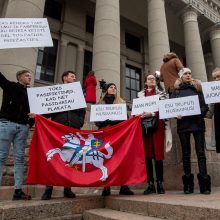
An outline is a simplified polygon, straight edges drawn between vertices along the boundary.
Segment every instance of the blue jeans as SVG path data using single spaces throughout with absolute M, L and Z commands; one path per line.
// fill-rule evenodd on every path
M 14 171 L 15 189 L 21 189 L 23 180 L 24 166 L 24 160 L 26 143 L 28 135 L 29 126 L 12 122 L 5 119 L 0 119 L 0 186 L 1 184 L 3 172 L 3 167 L 6 160 L 8 156 L 11 143 L 13 144 L 14 167 Z

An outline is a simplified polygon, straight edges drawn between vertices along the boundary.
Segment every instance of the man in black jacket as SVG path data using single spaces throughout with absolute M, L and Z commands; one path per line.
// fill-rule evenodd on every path
M 77 110 L 73 110 L 62 112 L 54 113 L 46 115 L 44 116 L 51 118 L 51 120 L 64 125 L 78 129 L 79 129 L 83 126 L 84 122 L 85 114 L 85 109 L 75 109 Z M 71 71 L 65 71 L 62 75 L 62 80 L 64 84 L 67 83 L 72 83 L 76 81 L 76 76 L 75 72 Z M 46 186 L 46 188 L 44 193 L 42 196 L 42 200 L 50 200 L 51 198 L 52 193 L 53 189 L 53 186 Z M 64 187 L 64 197 L 69 198 L 74 198 L 75 196 L 76 195 L 72 192 L 70 187 Z
M 25 70 L 20 70 L 22 71 L 18 71 L 16 75 L 18 82 L 12 82 L 6 79 L 4 75 L 0 72 L 0 86 L 3 90 L 3 99 L 1 108 L 0 113 L 0 186 L 1 182 L 3 173 L 3 167 L 6 160 L 8 156 L 11 143 L 13 144 L 14 166 L 15 191 L 13 196 L 13 200 L 30 199 L 32 197 L 27 195 L 21 190 L 23 180 L 24 166 L 24 162 L 25 148 L 28 135 L 29 126 L 33 126 L 33 119 L 30 119 L 28 115 L 30 111 L 29 108 L 27 92 L 27 88 L 30 84 L 31 80 L 31 75 L 29 71 Z

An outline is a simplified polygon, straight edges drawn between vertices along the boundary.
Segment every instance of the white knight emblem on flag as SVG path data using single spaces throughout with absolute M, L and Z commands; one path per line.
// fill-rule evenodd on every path
M 104 159 L 109 159 L 111 158 L 113 153 L 113 149 L 110 144 L 109 142 L 104 145 L 105 150 L 106 148 L 107 154 L 105 154 L 98 150 L 102 145 L 103 141 L 103 140 L 96 139 L 93 134 L 88 134 L 88 136 L 86 139 L 78 132 L 75 134 L 70 133 L 63 136 L 62 137 L 62 138 L 65 142 L 61 148 L 55 148 L 50 150 L 46 153 L 47 161 L 51 160 L 54 154 L 59 154 L 60 157 L 67 165 L 72 167 L 75 164 L 82 164 L 82 172 L 86 172 L 86 164 L 91 164 L 96 167 L 100 169 L 102 171 L 102 175 L 100 179 L 101 181 L 105 181 L 108 177 L 108 171 L 106 167 L 104 165 Z M 82 147 L 79 140 L 83 140 L 85 143 Z

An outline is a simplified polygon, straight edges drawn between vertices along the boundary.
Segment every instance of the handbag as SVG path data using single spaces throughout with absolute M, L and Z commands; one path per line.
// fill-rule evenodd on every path
M 142 133 L 145 135 L 149 133 L 151 133 L 155 131 L 158 127 L 158 121 L 157 117 L 151 117 L 147 118 L 143 118 L 141 122 L 142 128 Z

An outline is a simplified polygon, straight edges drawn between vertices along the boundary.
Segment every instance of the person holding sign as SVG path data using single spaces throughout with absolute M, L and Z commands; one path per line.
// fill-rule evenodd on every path
M 220 136 L 218 131 L 220 130 L 220 102 L 218 103 L 214 103 L 210 104 L 209 109 L 209 111 L 207 115 L 211 117 L 214 115 L 214 125 L 215 135 L 216 149 L 216 153 L 220 153 Z M 212 73 L 212 76 L 215 81 L 220 81 L 220 68 L 215 68 Z
M 13 195 L 13 200 L 30 200 L 31 196 L 25 194 L 22 190 L 23 177 L 24 169 L 24 160 L 26 143 L 28 135 L 29 127 L 34 124 L 34 120 L 29 118 L 28 114 L 30 113 L 29 106 L 28 102 L 27 89 L 31 82 L 31 73 L 27 70 L 21 70 L 16 73 L 16 77 L 19 82 L 12 82 L 6 79 L 4 75 L 0 72 L 0 85 L 3 90 L 3 99 L 0 114 L 0 186 L 1 182 L 3 173 L 3 166 L 8 156 L 11 143 L 13 144 L 14 165 L 14 169 L 15 191 Z
M 78 129 L 79 129 L 83 126 L 84 122 L 85 114 L 85 109 L 75 109 L 77 110 L 73 110 L 67 111 L 54 113 L 45 115 L 45 117 L 47 117 L 56 122 L 64 125 Z M 76 81 L 76 73 L 72 71 L 65 71 L 62 75 L 62 80 L 64 84 L 67 83 L 72 83 Z M 44 200 L 50 200 L 51 198 L 52 193 L 53 189 L 53 186 L 46 186 L 46 188 L 44 194 L 43 194 L 41 199 Z M 70 187 L 64 187 L 64 197 L 69 198 L 75 198 L 75 194 L 72 192 Z M 76 163 L 77 156 L 78 156 L 77 154 L 74 159 Z
M 144 146 L 146 161 L 146 167 L 148 179 L 148 186 L 144 193 L 145 195 L 153 193 L 156 193 L 154 182 L 153 165 L 153 158 L 155 162 L 155 168 L 157 180 L 157 194 L 164 194 L 165 190 L 163 184 L 164 179 L 163 176 L 163 171 L 164 149 L 165 127 L 164 120 L 159 120 L 159 115 L 157 111 L 157 113 L 151 112 L 144 112 L 142 115 L 142 125 L 145 119 L 154 117 L 157 121 L 157 126 L 151 129 L 144 130 L 143 135 Z M 159 95 L 160 99 L 166 99 L 167 97 L 165 92 L 158 89 L 156 82 L 156 75 L 150 74 L 145 76 L 145 86 L 144 90 L 143 90 L 138 93 L 138 97 L 150 96 L 155 95 Z
M 115 84 L 114 83 L 110 83 L 106 85 L 105 90 L 103 97 L 101 97 L 98 103 L 99 104 L 121 104 L 126 102 L 121 98 L 121 97 L 117 95 L 117 89 Z M 96 125 L 99 129 L 102 128 L 111 127 L 109 126 L 115 125 L 121 122 L 122 121 L 105 120 L 107 121 L 97 122 L 95 123 Z M 124 195 L 132 195 L 134 194 L 130 189 L 128 186 L 121 186 L 119 194 Z M 102 194 L 102 196 L 107 196 L 111 195 L 111 191 L 110 187 L 104 187 Z
M 192 133 L 195 141 L 195 147 L 198 161 L 199 173 L 197 176 L 200 188 L 200 193 L 205 194 L 210 194 L 211 190 L 211 179 L 207 172 L 206 160 L 205 151 L 205 123 L 204 118 L 208 110 L 208 106 L 205 102 L 200 82 L 198 80 L 192 79 L 191 70 L 188 68 L 184 68 L 179 71 L 179 79 L 177 79 L 174 85 L 175 89 L 170 98 L 176 98 L 190 96 L 194 95 L 198 95 L 200 104 L 201 114 L 197 115 L 188 116 L 182 117 L 180 114 L 177 118 L 177 130 L 180 140 L 182 147 L 182 153 L 184 173 L 185 174 L 182 178 L 184 186 L 184 193 L 189 194 L 194 192 L 194 176 L 191 172 L 191 163 L 190 158 L 191 154 L 190 137 Z

